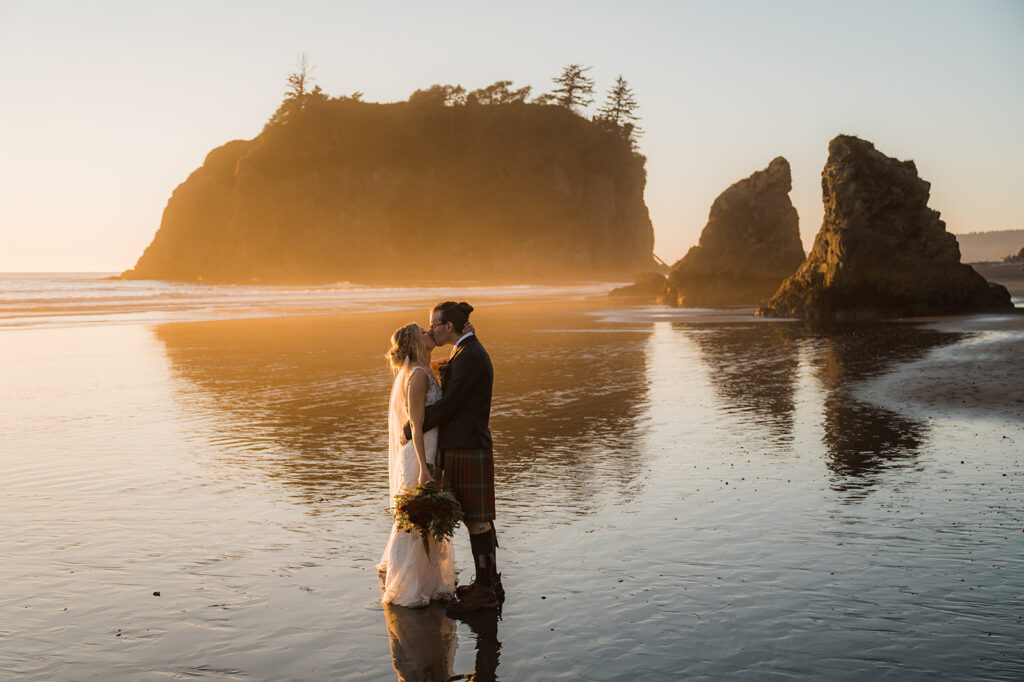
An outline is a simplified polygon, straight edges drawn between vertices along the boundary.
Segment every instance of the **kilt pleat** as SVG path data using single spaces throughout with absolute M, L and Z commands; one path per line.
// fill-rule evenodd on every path
M 494 473 L 493 449 L 447 449 L 443 451 L 443 487 L 453 492 L 462 507 L 464 523 L 492 521 L 495 517 Z

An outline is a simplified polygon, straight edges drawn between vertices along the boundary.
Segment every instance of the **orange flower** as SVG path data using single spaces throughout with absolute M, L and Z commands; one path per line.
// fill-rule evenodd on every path
M 444 359 L 431 361 L 430 366 L 435 375 L 435 376 L 440 381 L 441 372 L 444 367 L 448 364 L 449 360 L 448 357 Z

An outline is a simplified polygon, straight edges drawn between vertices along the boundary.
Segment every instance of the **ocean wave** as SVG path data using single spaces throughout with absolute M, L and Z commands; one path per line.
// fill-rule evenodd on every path
M 167 322 L 245 317 L 376 312 L 406 308 L 411 304 L 453 298 L 488 301 L 492 303 L 598 296 L 605 294 L 615 284 L 589 283 L 557 286 L 528 284 L 489 286 L 470 283 L 447 286 L 392 286 L 374 287 L 343 282 L 325 285 L 300 286 L 222 285 L 152 281 L 123 281 L 109 278 L 112 273 L 0 273 L 0 328 L 85 325 L 132 322 Z

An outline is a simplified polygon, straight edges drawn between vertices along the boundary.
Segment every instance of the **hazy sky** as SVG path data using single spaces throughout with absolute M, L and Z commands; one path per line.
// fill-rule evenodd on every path
M 474 89 L 504 78 L 545 92 L 564 64 L 588 64 L 602 93 L 620 73 L 632 84 L 640 103 L 648 177 L 646 199 L 655 225 L 655 253 L 673 263 L 698 239 L 712 201 L 725 187 L 783 155 L 790 161 L 805 248 L 821 225 L 820 174 L 830 139 L 840 132 L 859 135 L 890 156 L 913 160 L 932 187 L 931 207 L 941 212 L 951 232 L 1024 227 L 1020 196 L 1024 170 L 1024 1 L 698 2 L 378 2 L 61 2 L 0 0 L 0 271 L 115 270 L 130 268 L 154 235 L 169 194 L 215 147 L 231 139 L 254 137 L 278 105 L 299 52 L 308 53 L 317 81 L 331 96 L 361 90 L 368 101 L 403 101 L 413 90 L 435 83 L 456 83 Z

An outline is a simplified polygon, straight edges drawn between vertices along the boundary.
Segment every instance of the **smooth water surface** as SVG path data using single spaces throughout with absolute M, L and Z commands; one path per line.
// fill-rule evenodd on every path
M 500 563 L 508 598 L 501 617 L 451 622 L 440 609 L 381 608 L 374 567 L 389 531 L 384 423 L 390 377 L 381 361 L 389 332 L 424 311 L 166 324 L 96 324 L 70 328 L 22 328 L 0 331 L 0 460 L 4 472 L 0 489 L 0 676 L 45 680 L 119 679 L 364 680 L 431 679 L 425 671 L 503 680 L 848 679 L 1020 679 L 1024 674 L 1024 422 L 968 422 L 899 413 L 858 399 L 857 387 L 901 364 L 965 341 L 965 335 L 897 324 L 814 333 L 791 323 L 688 321 L 548 304 L 480 307 L 474 317 L 497 372 L 492 422 L 496 445 Z M 458 565 L 473 571 L 464 534 L 457 537 Z

